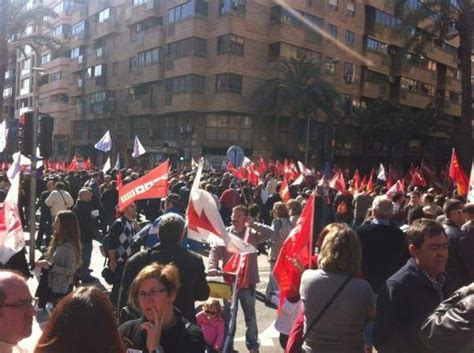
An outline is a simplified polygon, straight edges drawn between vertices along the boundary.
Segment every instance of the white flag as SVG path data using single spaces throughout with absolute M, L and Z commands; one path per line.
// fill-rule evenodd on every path
M 253 162 L 246 156 L 244 156 L 244 160 L 243 161 L 242 166 L 245 167 Z
M 298 161 L 297 160 L 298 167 L 300 171 L 300 173 L 306 176 L 307 176 L 312 174 L 312 171 L 305 166 L 302 162 Z
M 468 193 L 468 199 L 470 203 L 474 203 L 474 158 L 473 160 L 471 170 Z
M 20 216 L 19 217 L 18 204 L 18 200 L 20 180 L 20 173 L 16 173 L 11 180 L 11 185 L 5 200 L 4 202 L 0 204 L 0 263 L 6 264 L 10 258 L 24 247 L 25 243 Z
M 382 181 L 386 181 L 387 179 L 387 178 L 386 174 L 385 169 L 382 163 L 380 163 L 379 170 L 378 169 L 377 179 Z
M 191 191 L 188 208 L 186 214 L 186 218 L 189 238 L 199 241 L 208 243 L 212 245 L 225 245 L 229 252 L 245 254 L 256 252 L 256 248 L 235 235 L 229 234 L 226 229 L 213 196 L 208 192 L 199 188 L 200 181 L 204 162 L 201 158 Z
M 104 174 L 111 169 L 111 165 L 110 156 L 109 156 L 106 161 L 104 165 L 102 170 Z
M 12 181 L 15 176 L 21 171 L 21 157 L 22 157 L 20 152 L 18 152 L 13 154 L 13 162 L 9 168 L 7 172 L 7 176 L 10 181 Z
M 2 152 L 5 150 L 7 142 L 8 130 L 6 123 L 6 119 L 4 119 L 0 125 L 0 152 Z
M 135 135 L 135 137 L 133 147 L 132 157 L 135 158 L 136 158 L 146 153 L 146 151 L 142 144 L 141 143 L 137 135 Z
M 117 155 L 117 159 L 114 167 L 114 170 L 116 170 L 120 171 L 121 167 L 120 169 L 120 156 L 118 151 Z
M 105 152 L 107 152 L 111 150 L 112 146 L 112 141 L 111 137 L 110 132 L 111 131 L 107 130 L 103 137 L 96 143 L 94 147 L 99 150 Z

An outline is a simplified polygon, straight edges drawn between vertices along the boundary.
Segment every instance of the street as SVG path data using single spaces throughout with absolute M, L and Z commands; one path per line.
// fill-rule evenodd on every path
M 273 324 L 276 317 L 276 309 L 267 307 L 262 301 L 257 300 L 256 308 L 259 332 L 260 348 L 260 353 L 283 352 L 279 344 L 279 333 L 274 329 Z M 110 291 L 111 286 L 106 283 L 102 278 L 100 274 L 104 266 L 104 258 L 101 254 L 99 248 L 99 243 L 95 240 L 93 250 L 91 265 L 92 275 L 98 280 L 91 284 L 99 287 L 104 290 Z M 40 309 L 37 312 L 32 336 L 26 339 L 22 342 L 23 346 L 29 348 L 33 349 L 37 340 L 41 334 L 41 329 L 45 324 L 49 314 Z M 236 335 L 234 342 L 234 349 L 242 353 L 247 352 L 245 344 L 245 323 L 242 310 L 239 307 Z M 258 259 L 260 274 L 260 282 L 257 287 L 257 292 L 264 293 L 268 281 L 270 268 L 265 255 L 261 255 Z M 35 277 L 28 281 L 28 284 L 33 295 L 38 283 Z M 36 260 L 42 254 L 38 251 L 36 251 Z M 25 238 L 29 240 L 29 234 L 25 232 Z M 204 263 L 207 264 L 207 258 L 204 258 Z

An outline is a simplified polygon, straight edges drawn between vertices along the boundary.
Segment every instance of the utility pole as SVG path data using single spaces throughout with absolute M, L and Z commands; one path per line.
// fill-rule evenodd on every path
M 30 189 L 29 212 L 29 230 L 30 234 L 29 253 L 29 261 L 32 266 L 35 262 L 35 247 L 36 225 L 35 219 L 36 217 L 36 200 L 37 174 L 36 176 L 37 151 L 39 108 L 39 87 L 38 82 L 40 73 L 46 71 L 42 68 L 34 67 L 30 69 L 33 73 L 33 104 L 34 106 L 32 126 L 33 130 L 32 151 L 31 160 L 31 172 Z

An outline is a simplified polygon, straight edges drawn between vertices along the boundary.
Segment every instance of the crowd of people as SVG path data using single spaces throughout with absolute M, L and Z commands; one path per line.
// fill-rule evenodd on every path
M 280 306 L 275 312 L 275 327 L 280 333 L 280 345 L 286 352 L 325 353 L 333 352 L 352 353 L 372 352 L 374 347 L 380 353 L 474 352 L 474 204 L 438 185 L 421 188 L 410 185 L 406 191 L 388 195 L 384 184 L 368 191 L 351 189 L 351 182 L 342 190 L 331 189 L 323 179 L 311 178 L 289 187 L 290 199 L 281 196 L 282 179 L 269 170 L 255 186 L 226 172 L 207 171 L 203 173 L 199 187 L 212 195 L 228 231 L 253 245 L 259 251 L 247 255 L 246 265 L 237 279 L 223 270 L 233 256 L 224 245 L 205 246 L 187 237 L 185 216 L 195 175 L 193 170 L 170 170 L 167 196 L 162 199 L 141 200 L 130 204 L 118 214 L 117 172 L 125 184 L 143 175 L 128 169 L 107 174 L 83 171 L 46 171 L 38 181 L 38 220 L 28 220 L 29 175 L 24 173 L 19 206 L 24 227 L 31 221 L 40 222 L 34 243 L 43 256 L 35 263 L 42 276 L 34 297 L 27 287 L 28 270 L 11 265 L 0 271 L 0 353 L 21 352 L 20 341 L 30 335 L 35 309 L 44 308 L 49 301 L 54 307 L 33 352 L 47 353 L 68 352 L 74 353 L 135 352 L 188 353 L 233 351 L 233 339 L 235 326 L 229 325 L 232 303 L 227 299 L 210 297 L 211 289 L 206 277 L 224 276 L 228 282 L 239 281 L 236 297 L 245 318 L 245 344 L 249 352 L 259 352 L 258 319 L 256 312 L 257 285 L 260 281 L 258 257 L 265 256 L 272 272 L 285 241 L 299 225 L 301 215 L 310 196 L 315 198 L 313 237 L 313 258 L 306 264 L 293 257 L 289 262 L 299 274 L 298 289 L 287 296 L 281 306 L 279 284 L 272 274 L 261 298 L 268 307 Z M 93 240 L 99 241 L 106 261 L 101 275 L 112 287 L 106 294 L 94 285 L 98 279 L 90 274 Z M 9 180 L 4 176 L 0 185 L 0 199 L 6 195 Z

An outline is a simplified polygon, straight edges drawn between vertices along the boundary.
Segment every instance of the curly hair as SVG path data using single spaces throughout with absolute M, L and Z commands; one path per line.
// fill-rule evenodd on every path
M 318 257 L 318 263 L 320 268 L 328 272 L 348 275 L 360 272 L 361 260 L 362 256 L 361 247 L 358 237 L 352 229 L 345 224 L 339 223 L 334 223 L 329 225 L 328 233 L 324 237 L 320 253 Z

